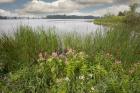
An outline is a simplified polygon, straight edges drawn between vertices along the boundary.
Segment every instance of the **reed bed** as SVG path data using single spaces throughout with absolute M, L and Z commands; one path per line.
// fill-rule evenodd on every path
M 5 35 L 7 34 L 2 34 L 0 38 L 0 92 L 3 93 L 140 93 L 140 36 L 139 27 L 131 27 L 127 25 L 121 25 L 114 26 L 109 29 L 104 33 L 100 31 L 83 36 L 76 33 L 68 33 L 61 35 L 56 34 L 55 30 L 51 29 L 47 31 L 43 29 L 33 29 L 28 26 L 21 26 L 13 36 Z

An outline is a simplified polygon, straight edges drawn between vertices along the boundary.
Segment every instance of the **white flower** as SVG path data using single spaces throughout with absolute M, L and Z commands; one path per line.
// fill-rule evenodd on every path
M 94 91 L 95 90 L 94 87 L 91 87 L 91 90 Z
M 85 78 L 83 75 L 78 77 L 80 78 L 78 79 L 84 80 Z
M 70 80 L 67 76 L 65 79 L 66 81 L 70 81 Z
M 56 79 L 56 83 L 61 83 L 63 80 L 64 79 Z
M 88 76 L 92 78 L 93 76 L 93 74 L 88 74 Z

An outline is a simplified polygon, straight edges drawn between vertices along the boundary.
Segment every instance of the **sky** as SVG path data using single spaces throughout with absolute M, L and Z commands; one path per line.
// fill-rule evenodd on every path
M 30 15 L 39 16 L 43 16 L 53 14 L 58 14 L 75 15 L 85 15 L 102 16 L 106 14 L 106 13 L 117 14 L 118 14 L 119 11 L 122 11 L 129 10 L 129 5 L 135 2 L 136 2 L 140 4 L 140 0 L 0 0 L 0 15 L 3 16 L 32 16 Z M 138 8 L 138 11 L 140 11 L 140 8 Z

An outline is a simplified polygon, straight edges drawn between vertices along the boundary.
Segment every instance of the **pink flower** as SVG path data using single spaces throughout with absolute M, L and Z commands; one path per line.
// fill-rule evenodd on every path
M 121 61 L 119 60 L 115 60 L 115 64 L 121 64 Z
M 52 55 L 52 57 L 57 58 L 58 56 L 59 55 L 55 52 L 53 52 Z

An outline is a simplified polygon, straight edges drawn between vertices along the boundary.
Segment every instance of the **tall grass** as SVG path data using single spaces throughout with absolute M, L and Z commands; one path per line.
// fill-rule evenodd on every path
M 67 33 L 61 37 L 57 35 L 53 29 L 48 30 L 50 31 L 45 31 L 42 29 L 38 29 L 38 31 L 34 31 L 31 27 L 25 26 L 27 27 L 21 26 L 18 30 L 14 35 L 15 36 L 10 36 L 3 34 L 0 38 L 0 48 L 1 52 L 0 54 L 3 61 L 1 62 L 7 62 L 7 65 L 14 64 L 11 62 L 14 62 L 18 64 L 27 63 L 27 64 L 31 63 L 36 60 L 37 56 L 38 53 L 42 51 L 47 51 L 49 54 L 55 51 L 63 51 L 68 48 L 72 48 L 78 51 L 84 51 L 88 54 L 95 54 L 102 51 L 104 52 L 113 54 L 117 58 L 124 61 L 129 62 L 135 62 L 139 60 L 139 56 L 140 48 L 139 49 L 140 43 L 140 36 L 139 32 L 134 29 L 132 29 L 126 25 L 122 25 L 124 26 L 118 26 L 108 29 L 107 33 L 102 34 L 100 31 L 95 33 L 91 33 L 85 36 L 82 36 L 78 34 L 74 33 Z M 13 67 L 13 68 L 17 68 L 18 66 L 17 67 Z M 9 69 L 11 68 L 6 68 Z
M 95 19 L 94 22 L 95 24 L 102 25 L 111 26 L 123 23 L 125 19 L 125 16 L 106 16 L 108 17 L 104 17 L 99 19 Z
M 57 93 L 140 93 L 139 77 L 140 73 L 139 69 L 140 55 L 140 36 L 139 27 L 135 28 L 132 28 L 126 25 L 118 25 L 112 27 L 104 34 L 99 31 L 84 36 L 74 33 L 67 33 L 61 36 L 56 34 L 54 30 L 50 29 L 47 31 L 40 29 L 35 30 L 30 27 L 26 26 L 21 26 L 13 36 L 3 34 L 0 38 L 0 66 L 1 84 L 0 82 L 2 92 L 11 93 Z M 133 66 L 137 65 L 136 68 Z

